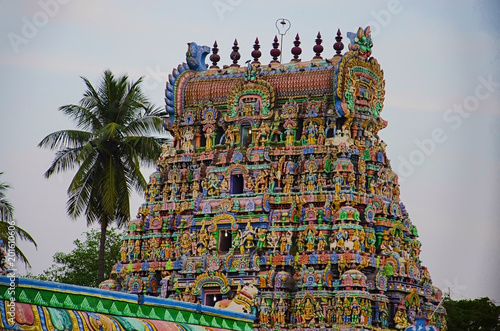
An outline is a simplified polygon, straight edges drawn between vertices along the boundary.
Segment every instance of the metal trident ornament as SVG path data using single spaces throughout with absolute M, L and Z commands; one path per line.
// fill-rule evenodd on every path
M 291 23 L 288 19 L 282 18 L 278 18 L 280 19 L 276 20 L 275 25 L 278 31 L 278 35 L 279 33 L 281 37 L 280 48 L 281 53 L 280 56 L 280 63 L 282 62 L 282 58 L 283 50 L 282 51 L 283 43 L 283 36 L 288 32 L 291 27 Z

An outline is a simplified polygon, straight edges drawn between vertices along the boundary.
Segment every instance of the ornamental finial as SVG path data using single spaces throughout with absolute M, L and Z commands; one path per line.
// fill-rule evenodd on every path
M 274 41 L 272 44 L 273 49 L 270 52 L 270 54 L 273 58 L 271 62 L 272 63 L 279 63 L 278 58 L 280 56 L 281 52 L 279 48 L 279 45 L 277 35 L 275 35 L 274 40 Z
M 291 52 L 294 56 L 292 60 L 290 61 L 298 62 L 300 61 L 299 57 L 302 52 L 302 49 L 298 46 L 301 44 L 299 35 L 298 32 L 295 38 L 294 45 L 294 46 L 291 50 Z
M 341 52 L 344 48 L 344 44 L 342 42 L 343 36 L 342 38 L 340 29 L 338 29 L 337 34 L 336 38 L 335 36 L 336 43 L 334 43 L 333 47 L 336 52 L 335 56 L 341 56 Z
M 320 32 L 318 32 L 316 40 L 315 39 L 316 44 L 313 48 L 314 53 L 315 51 L 315 57 L 314 55 L 313 59 L 321 60 L 322 59 L 321 55 L 321 51 L 322 53 L 324 49 L 322 45 L 321 46 L 322 41 Z
M 239 67 L 239 64 L 237 63 L 241 56 L 239 52 L 238 51 L 239 49 L 237 39 L 235 39 L 232 49 L 233 50 L 230 55 L 230 59 L 234 62 L 229 66 L 234 67 Z
M 210 61 L 212 61 L 212 66 L 211 64 L 210 69 L 218 69 L 217 62 L 221 61 L 220 60 L 220 55 L 218 55 L 218 50 L 219 52 L 217 41 L 215 41 L 213 45 L 212 51 L 212 55 L 210 57 Z
M 260 58 L 262 54 L 260 50 L 260 46 L 258 38 L 256 38 L 253 47 L 254 50 L 250 53 L 253 58 L 252 64 L 260 64 L 259 59 Z

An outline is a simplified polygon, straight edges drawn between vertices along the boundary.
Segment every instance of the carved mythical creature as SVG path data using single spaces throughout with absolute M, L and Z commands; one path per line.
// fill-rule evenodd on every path
M 233 300 L 223 300 L 219 301 L 215 304 L 215 308 L 226 309 L 236 312 L 245 313 L 251 313 L 251 308 L 254 304 L 254 300 L 257 295 L 259 291 L 253 284 L 246 284 L 234 298 Z
M 356 34 L 352 32 L 347 32 L 347 37 L 350 39 L 349 50 L 358 52 L 358 56 L 366 60 L 366 59 L 370 57 L 373 44 L 371 37 L 371 31 L 369 26 L 363 30 L 360 26 Z
M 207 70 L 207 65 L 206 67 L 205 60 L 206 56 L 210 53 L 210 48 L 207 46 L 200 46 L 193 42 L 189 42 L 188 45 L 188 50 L 186 54 L 186 61 L 190 69 L 196 71 L 203 71 Z

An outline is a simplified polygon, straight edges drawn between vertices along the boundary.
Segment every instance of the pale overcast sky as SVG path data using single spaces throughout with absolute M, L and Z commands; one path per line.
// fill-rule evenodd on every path
M 339 27 L 344 37 L 348 31 L 372 25 L 373 53 L 384 70 L 386 83 L 385 105 L 381 116 L 390 123 L 381 133 L 394 169 L 401 177 L 401 196 L 413 222 L 418 228 L 422 245 L 421 260 L 430 270 L 434 283 L 457 299 L 488 296 L 500 303 L 500 218 L 497 210 L 500 199 L 500 23 L 500 2 L 491 0 L 451 1 L 420 1 L 234 0 L 139 1 L 42 0 L 36 1 L 0 0 L 0 171 L 6 173 L 1 178 L 12 186 L 7 196 L 15 207 L 15 217 L 19 225 L 31 233 L 39 244 L 38 252 L 28 245 L 21 245 L 33 265 L 32 272 L 39 273 L 51 265 L 53 254 L 57 251 L 69 252 L 73 247 L 72 242 L 86 230 L 85 220 L 71 221 L 65 214 L 66 192 L 72 174 L 65 174 L 46 180 L 42 175 L 53 159 L 53 152 L 35 147 L 44 136 L 57 130 L 73 128 L 73 124 L 58 111 L 58 107 L 79 101 L 85 88 L 79 76 L 84 76 L 96 84 L 105 69 L 137 79 L 144 75 L 146 92 L 156 105 L 162 105 L 165 82 L 172 69 L 185 60 L 186 43 L 191 41 L 210 46 L 218 40 L 222 64 L 231 64 L 229 57 L 234 39 L 238 38 L 242 63 L 249 59 L 254 39 L 258 37 L 262 46 L 262 63 L 268 63 L 272 40 L 276 34 L 275 21 L 283 16 L 293 23 L 284 40 L 283 60 L 288 63 L 294 35 L 300 33 L 303 51 L 301 58 L 307 61 L 313 57 L 312 49 L 318 30 L 323 35 L 324 57 L 332 57 L 335 33 Z M 143 199 L 135 194 L 132 200 L 133 216 Z

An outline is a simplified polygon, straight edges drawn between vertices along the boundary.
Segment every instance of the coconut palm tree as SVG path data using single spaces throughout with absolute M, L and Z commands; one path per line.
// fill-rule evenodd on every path
M 103 281 L 104 273 L 104 252 L 106 237 L 106 230 L 110 224 L 115 223 L 120 227 L 130 219 L 129 199 L 132 188 L 139 192 L 143 191 L 147 184 L 140 170 L 140 164 L 154 165 L 161 152 L 161 145 L 168 142 L 168 139 L 159 137 L 162 132 L 162 119 L 166 113 L 149 102 L 140 87 L 141 79 L 130 83 L 127 76 L 117 78 L 109 71 L 105 71 L 97 89 L 85 78 L 81 76 L 87 88 L 78 105 L 69 104 L 58 109 L 75 121 L 78 130 L 64 130 L 51 133 L 40 142 L 38 146 L 57 150 L 54 161 L 44 175 L 48 178 L 55 173 L 72 170 L 77 167 L 76 173 L 68 189 L 67 213 L 73 220 L 84 214 L 88 226 L 97 222 L 100 226 L 99 281 Z
M 36 248 L 37 248 L 36 242 L 30 234 L 15 224 L 13 214 L 14 216 L 14 207 L 6 197 L 6 191 L 11 187 L 7 183 L 0 181 L 0 238 L 3 242 L 7 253 L 9 250 L 9 245 L 12 241 L 12 233 L 14 236 L 16 242 L 18 238 L 33 243 Z M 25 264 L 25 266 L 30 267 L 31 266 L 27 258 L 17 245 L 14 246 L 14 253 L 17 259 Z M 4 173 L 0 172 L 0 177 Z M 10 235 L 11 239 L 8 239 Z

